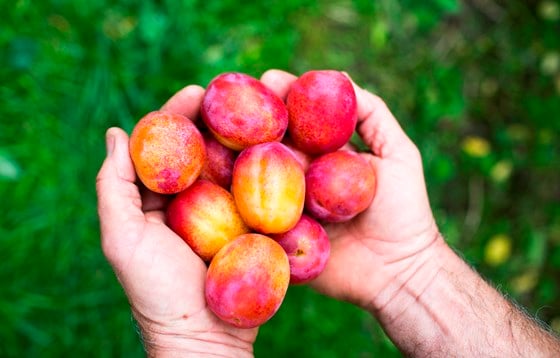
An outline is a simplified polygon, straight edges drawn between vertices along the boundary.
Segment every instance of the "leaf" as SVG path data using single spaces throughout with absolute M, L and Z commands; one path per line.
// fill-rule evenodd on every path
M 460 7 L 460 2 L 456 0 L 436 0 L 436 2 L 439 8 L 445 12 L 450 13 L 455 13 L 459 11 Z
M 370 34 L 370 39 L 371 43 L 375 48 L 380 49 L 384 47 L 387 43 L 389 35 L 389 31 L 388 24 L 382 19 L 376 21 L 371 25 Z
M 491 266 L 498 266 L 504 264 L 510 258 L 512 249 L 512 243 L 511 239 L 508 235 L 504 234 L 496 234 L 490 238 L 484 249 L 484 259 L 487 264 Z
M 140 34 L 143 40 L 149 43 L 161 42 L 169 25 L 167 17 L 163 14 L 154 10 L 150 11 L 148 10 L 141 14 L 140 18 L 139 23 Z
M 490 153 L 491 149 L 490 143 L 485 139 L 481 137 L 475 136 L 467 136 L 462 142 L 462 148 L 465 153 L 471 157 L 478 158 L 485 157 Z
M 20 167 L 7 153 L 0 151 L 0 180 L 16 180 L 20 177 L 21 173 Z
M 545 257 L 547 253 L 546 251 L 547 247 L 547 238 L 543 233 L 539 232 L 531 232 L 531 238 L 526 249 L 526 257 L 528 262 L 534 266 L 541 266 L 544 262 Z

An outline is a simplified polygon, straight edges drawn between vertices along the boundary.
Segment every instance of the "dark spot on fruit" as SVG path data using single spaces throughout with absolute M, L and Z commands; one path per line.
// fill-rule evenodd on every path
M 178 171 L 170 169 L 165 169 L 159 172 L 158 179 L 159 179 L 158 183 L 158 187 L 162 190 L 166 192 L 170 192 L 174 190 L 174 189 L 178 187 L 178 181 L 180 177 L 180 173 Z

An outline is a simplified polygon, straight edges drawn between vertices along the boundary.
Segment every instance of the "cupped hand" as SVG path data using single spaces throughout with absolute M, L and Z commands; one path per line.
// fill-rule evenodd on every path
M 176 355 L 184 354 L 250 356 L 257 329 L 237 329 L 220 321 L 207 308 L 204 296 L 205 264 L 184 242 L 165 225 L 164 214 L 166 199 L 138 186 L 128 149 L 128 135 L 116 127 L 107 131 L 107 157 L 97 177 L 98 208 L 101 225 L 103 251 L 113 268 L 126 293 L 143 336 L 148 353 Z M 395 276 L 418 265 L 420 254 L 441 240 L 430 209 L 423 177 L 421 159 L 418 151 L 380 98 L 354 85 L 358 101 L 358 132 L 372 152 L 361 154 L 374 165 L 377 176 L 377 191 L 373 202 L 367 210 L 349 222 L 327 226 L 331 244 L 331 257 L 325 270 L 312 284 L 317 290 L 335 298 L 345 300 L 367 308 Z M 175 94 L 162 108 L 195 119 L 205 90 L 197 86 L 189 86 Z M 260 80 L 284 100 L 292 82 L 297 78 L 283 71 L 268 70 Z
M 102 249 L 124 289 L 143 337 L 148 355 L 169 356 L 195 355 L 200 356 L 252 356 L 253 345 L 258 329 L 237 329 L 221 321 L 209 311 L 204 298 L 204 285 L 206 274 L 206 265 L 181 239 L 165 225 L 164 213 L 166 198 L 139 187 L 128 149 L 128 135 L 120 129 L 111 127 L 106 134 L 107 156 L 97 176 L 98 210 L 101 225 Z M 197 86 L 188 86 L 176 94 L 164 105 L 163 109 L 182 114 L 190 118 L 197 116 L 204 90 Z
M 358 120 L 357 131 L 371 152 L 362 154 L 374 166 L 377 177 L 375 198 L 369 208 L 349 222 L 337 224 L 330 224 L 326 226 L 331 242 L 331 256 L 324 271 L 311 285 L 319 291 L 338 299 L 349 301 L 370 310 L 372 302 L 389 284 L 393 278 L 420 265 L 426 256 L 420 254 L 441 241 L 429 204 L 424 179 L 421 159 L 418 149 L 406 135 L 383 101 L 378 97 L 354 84 L 358 105 Z M 283 71 L 269 70 L 260 79 L 284 98 L 296 77 Z

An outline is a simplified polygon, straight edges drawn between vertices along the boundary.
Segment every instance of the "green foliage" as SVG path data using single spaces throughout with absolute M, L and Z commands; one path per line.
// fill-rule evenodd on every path
M 560 36 L 559 2 L 551 0 L 535 1 L 460 2 L 456 0 L 403 1 L 329 0 L 271 0 L 247 4 L 236 1 L 111 1 L 22 0 L 0 4 L 4 15 L 0 41 L 0 193 L 0 322 L 0 357 L 108 356 L 143 356 L 125 297 L 100 251 L 94 182 L 104 154 L 103 133 L 110 126 L 121 126 L 129 132 L 139 117 L 157 107 L 182 86 L 193 83 L 205 86 L 212 77 L 224 71 L 242 71 L 258 77 L 267 68 L 282 68 L 298 74 L 310 69 L 331 68 L 345 70 L 359 83 L 383 97 L 422 152 L 431 201 L 442 233 L 479 271 L 546 322 L 560 322 L 560 157 Z M 399 356 L 373 319 L 353 307 L 319 295 L 304 287 L 293 287 L 277 316 L 262 328 L 255 349 L 258 356 Z

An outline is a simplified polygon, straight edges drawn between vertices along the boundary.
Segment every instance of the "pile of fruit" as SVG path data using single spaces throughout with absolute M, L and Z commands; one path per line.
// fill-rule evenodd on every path
M 376 178 L 373 166 L 355 151 L 341 149 L 350 139 L 357 124 L 357 100 L 351 81 L 340 72 L 325 70 L 306 72 L 292 84 L 285 101 L 257 79 L 241 73 L 225 73 L 214 78 L 207 87 L 201 105 L 201 121 L 194 122 L 182 115 L 163 111 L 150 112 L 137 123 L 130 138 L 130 151 L 137 175 L 148 189 L 161 194 L 175 195 L 167 208 L 167 223 L 208 265 L 205 293 L 209 308 L 221 319 L 235 326 L 246 328 L 259 326 L 272 317 L 281 305 L 290 283 L 299 284 L 311 281 L 323 271 L 330 253 L 330 242 L 322 223 L 347 221 L 369 207 L 375 194 Z

